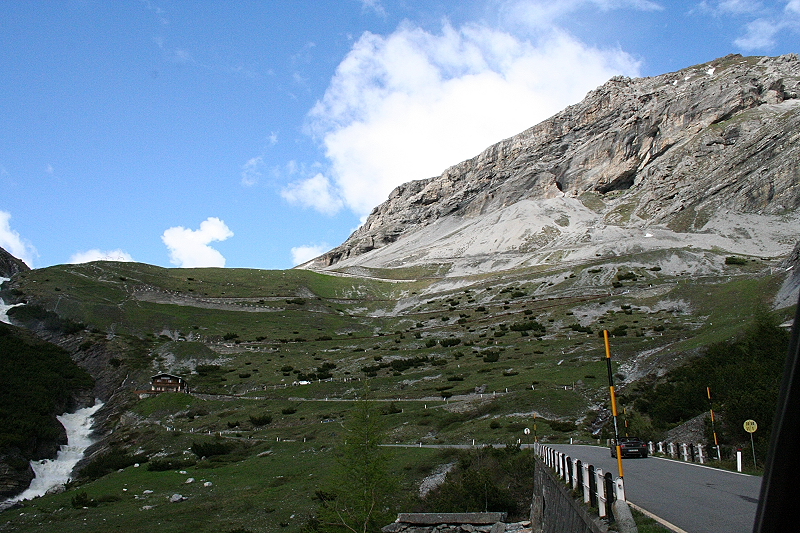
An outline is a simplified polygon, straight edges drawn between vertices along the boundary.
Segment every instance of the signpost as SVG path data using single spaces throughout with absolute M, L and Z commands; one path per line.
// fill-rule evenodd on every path
M 707 395 L 709 402 L 709 406 L 711 421 L 714 442 L 717 452 L 717 457 L 720 462 L 721 460 L 721 452 L 715 428 L 715 417 L 713 408 L 711 392 L 709 387 L 707 387 Z
M 613 378 L 608 330 L 604 330 L 603 332 L 606 355 L 607 368 L 609 385 L 614 427 L 614 441 L 616 449 L 616 455 L 618 466 L 619 477 L 624 479 L 622 456 L 619 438 L 618 423 L 618 414 L 615 390 Z
M 754 463 L 754 468 L 757 467 L 756 460 L 756 455 L 754 446 L 754 442 L 753 433 L 757 430 L 758 426 L 755 420 L 749 419 L 743 423 L 744 430 L 750 434 L 751 442 L 751 446 L 753 455 Z

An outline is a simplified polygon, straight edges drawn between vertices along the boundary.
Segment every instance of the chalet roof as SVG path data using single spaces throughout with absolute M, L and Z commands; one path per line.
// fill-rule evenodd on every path
M 184 381 L 184 378 L 183 378 L 179 376 L 167 373 L 161 373 L 151 377 L 151 380 L 156 380 L 154 379 L 160 378 L 167 377 L 176 379 L 180 381 Z

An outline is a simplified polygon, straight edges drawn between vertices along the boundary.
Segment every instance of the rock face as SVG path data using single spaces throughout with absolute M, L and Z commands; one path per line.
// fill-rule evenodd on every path
M 17 453 L 10 453 L 0 454 L 0 499 L 3 499 L 15 496 L 28 488 L 35 475 L 29 461 Z
M 515 136 L 495 144 L 476 157 L 449 168 L 441 176 L 401 184 L 343 244 L 302 266 L 321 269 L 352 265 L 387 267 L 436 262 L 480 261 L 493 254 L 530 255 L 549 248 L 577 249 L 578 245 L 616 241 L 647 228 L 664 230 L 657 238 L 674 239 L 676 234 L 711 234 L 710 246 L 733 249 L 745 240 L 761 244 L 742 253 L 781 255 L 791 250 L 787 235 L 797 232 L 797 208 L 800 204 L 800 171 L 797 164 L 800 148 L 800 59 L 794 54 L 773 58 L 732 55 L 701 65 L 651 78 L 634 79 L 616 77 L 592 92 L 580 103 Z
M 30 269 L 26 264 L 9 253 L 4 249 L 0 247 L 0 277 L 10 278 L 19 273 L 29 271 Z

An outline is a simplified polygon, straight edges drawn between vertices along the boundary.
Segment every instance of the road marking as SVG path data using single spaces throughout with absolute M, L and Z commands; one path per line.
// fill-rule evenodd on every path
M 645 515 L 661 524 L 675 533 L 688 533 L 687 531 L 654 514 L 635 504 L 627 500 L 628 505 Z
M 713 470 L 719 472 L 729 473 L 741 476 L 750 477 L 761 477 L 748 474 L 717 468 L 700 464 L 682 461 L 678 460 L 655 456 L 649 456 L 652 458 L 671 462 L 702 468 Z

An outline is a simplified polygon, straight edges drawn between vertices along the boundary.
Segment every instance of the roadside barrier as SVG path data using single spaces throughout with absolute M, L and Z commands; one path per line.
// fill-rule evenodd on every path
M 600 517 L 613 520 L 612 505 L 615 500 L 626 501 L 623 478 L 614 478 L 610 472 L 603 473 L 602 469 L 573 458 L 568 455 L 537 442 L 534 446 L 534 453 L 541 458 L 546 465 L 555 471 L 558 477 L 575 493 L 583 498 L 584 503 L 597 508 Z
M 661 442 L 653 443 L 651 440 L 648 445 L 650 455 L 657 453 L 687 462 L 705 464 L 709 459 L 709 453 L 715 453 L 714 447 L 710 447 L 701 443 L 689 443 Z

